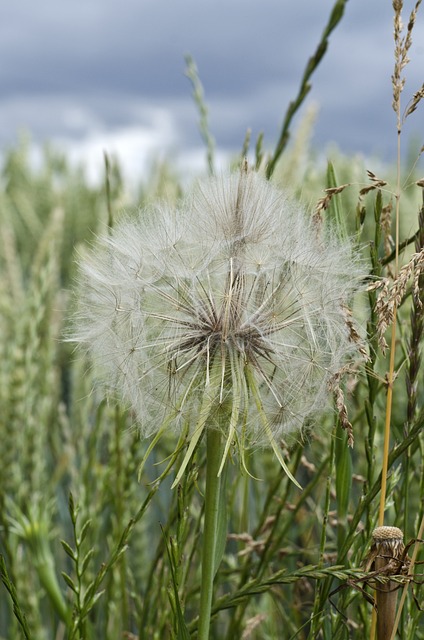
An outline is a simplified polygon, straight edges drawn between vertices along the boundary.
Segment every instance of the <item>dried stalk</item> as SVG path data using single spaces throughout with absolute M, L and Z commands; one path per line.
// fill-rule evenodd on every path
M 405 561 L 405 548 L 403 540 L 403 533 L 398 527 L 380 526 L 374 530 L 372 535 L 373 541 L 370 551 L 366 560 L 366 571 L 376 571 L 380 576 L 400 575 L 407 572 L 408 557 Z M 399 583 L 390 580 L 385 583 L 377 583 L 376 588 L 377 622 L 377 640 L 390 640 L 395 622 Z
M 408 589 L 408 582 L 406 582 L 403 588 L 402 593 L 395 620 L 390 640 L 394 640 L 400 620 Z M 414 566 L 417 558 L 419 545 L 416 544 L 413 551 L 412 556 L 408 563 L 408 575 L 412 575 Z M 424 517 L 423 515 L 421 522 L 416 542 L 422 542 L 422 537 L 424 533 Z

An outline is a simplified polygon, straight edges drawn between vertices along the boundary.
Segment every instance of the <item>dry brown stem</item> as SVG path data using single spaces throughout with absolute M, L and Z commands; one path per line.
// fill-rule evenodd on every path
M 374 571 L 380 576 L 396 576 L 407 574 L 409 559 L 405 552 L 405 546 L 403 540 L 403 533 L 398 527 L 380 526 L 374 530 L 372 536 L 373 540 L 371 548 L 365 562 L 365 570 Z M 391 636 L 396 616 L 396 611 L 399 583 L 390 580 L 385 583 L 380 582 L 375 585 L 376 591 L 377 617 L 377 640 L 388 640 Z

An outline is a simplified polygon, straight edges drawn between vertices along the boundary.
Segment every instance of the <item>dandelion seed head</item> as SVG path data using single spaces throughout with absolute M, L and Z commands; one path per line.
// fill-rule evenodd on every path
M 200 181 L 177 209 L 162 203 L 140 212 L 138 218 L 122 218 L 109 237 L 99 238 L 93 249 L 80 259 L 79 300 L 71 338 L 89 352 L 100 384 L 123 400 L 134 412 L 145 436 L 160 430 L 165 421 L 178 431 L 186 424 L 193 430 L 206 422 L 202 417 L 207 406 L 210 415 L 224 407 L 229 419 L 226 436 L 246 447 L 266 444 L 300 431 L 303 424 L 326 405 L 329 380 L 355 352 L 342 308 L 358 287 L 361 274 L 350 244 L 329 232 L 318 237 L 316 226 L 303 207 L 254 171 L 236 173 Z

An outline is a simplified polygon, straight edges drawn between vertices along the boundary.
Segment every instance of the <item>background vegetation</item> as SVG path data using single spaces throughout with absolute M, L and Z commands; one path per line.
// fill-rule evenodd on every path
M 77 251 L 124 211 L 132 211 L 155 198 L 177 199 L 184 189 L 168 164 L 156 165 L 135 194 L 128 192 L 117 162 L 107 161 L 104 186 L 89 186 L 81 169 L 74 169 L 58 151 L 46 147 L 40 169 L 32 167 L 26 141 L 5 154 L 0 181 L 0 440 L 3 448 L 0 469 L 0 540 L 2 587 L 0 599 L 0 638 L 133 640 L 195 637 L 200 583 L 200 544 L 205 464 L 202 447 L 178 490 L 170 491 L 174 470 L 167 467 L 167 458 L 176 446 L 172 435 L 153 450 L 138 481 L 137 471 L 150 442 L 140 441 L 132 417 L 118 406 L 107 405 L 96 390 L 89 364 L 61 340 L 73 305 L 71 292 Z M 373 591 L 358 579 L 378 519 L 389 352 L 383 353 L 378 341 L 379 310 L 375 307 L 379 290 L 371 290 L 356 306 L 370 359 L 344 381 L 344 393 L 356 443 L 350 450 L 336 410 L 305 431 L 305 437 L 289 451 L 290 468 L 304 488 L 301 492 L 292 484 L 269 451 L 256 451 L 249 461 L 257 480 L 241 475 L 237 465 L 228 465 L 228 531 L 222 564 L 217 575 L 212 637 L 229 639 L 322 638 L 328 639 L 363 638 L 370 633 L 372 608 L 364 593 Z M 327 167 L 309 146 L 313 116 L 307 113 L 295 137 L 275 165 L 272 180 L 290 189 L 312 209 L 327 187 L 350 184 L 332 198 L 323 218 L 343 218 L 368 262 L 371 283 L 394 274 L 394 225 L 389 217 L 396 200 L 396 168 L 365 166 L 362 160 L 332 153 L 332 165 Z M 417 273 L 420 295 L 412 296 L 413 282 L 409 281 L 399 301 L 385 522 L 403 529 L 407 541 L 416 537 L 423 514 L 423 375 L 420 367 L 423 324 L 423 276 Z M 400 257 L 402 265 L 424 247 L 424 211 L 413 165 L 402 166 Z M 399 623 L 402 639 L 424 638 L 418 570 Z M 253 155 L 258 164 L 264 163 L 260 144 Z M 369 178 L 366 168 L 380 175 Z

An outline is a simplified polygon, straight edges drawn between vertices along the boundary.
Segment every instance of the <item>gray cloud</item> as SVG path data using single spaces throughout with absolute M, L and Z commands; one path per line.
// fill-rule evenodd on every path
M 274 146 L 286 105 L 295 95 L 306 60 L 312 54 L 327 20 L 334 0 L 265 0 L 249 3 L 244 0 L 143 0 L 76 0 L 72 3 L 43 0 L 36 4 L 26 0 L 16 0 L 0 11 L 0 57 L 8 63 L 0 66 L 0 145 L 10 144 L 21 127 L 31 130 L 36 141 L 48 138 L 76 140 L 137 128 L 155 130 L 154 111 L 167 112 L 176 129 L 170 144 L 192 149 L 199 144 L 196 111 L 191 98 L 191 88 L 184 74 L 184 54 L 190 52 L 196 60 L 210 109 L 211 124 L 219 146 L 226 149 L 240 149 L 246 129 L 250 126 L 255 136 L 263 129 L 268 146 Z M 321 105 L 314 140 L 321 146 L 334 139 L 345 151 L 379 152 L 390 156 L 392 149 L 389 133 L 393 128 L 390 77 L 393 65 L 392 20 L 391 3 L 381 0 L 356 0 L 346 5 L 346 15 L 331 37 L 329 50 L 315 76 L 310 97 Z M 422 84 L 424 29 L 419 19 L 414 39 L 418 44 L 413 53 L 411 67 L 407 69 L 409 95 Z M 418 112 L 411 130 L 423 131 L 423 116 Z

